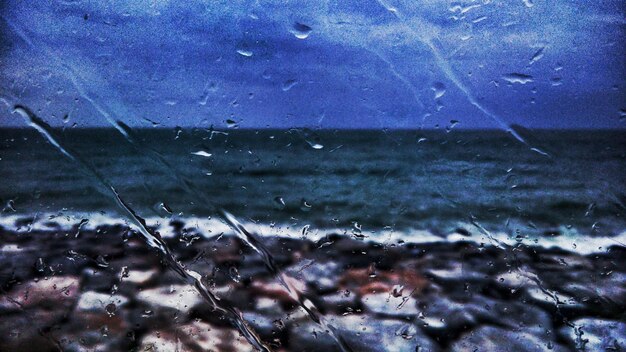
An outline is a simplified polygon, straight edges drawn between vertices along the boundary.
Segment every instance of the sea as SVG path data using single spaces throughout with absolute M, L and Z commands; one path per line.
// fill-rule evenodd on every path
M 175 128 L 133 129 L 125 125 L 118 128 L 50 128 L 63 150 L 31 128 L 0 128 L 0 226 L 18 231 L 69 226 L 94 226 L 129 221 L 103 184 L 110 185 L 136 214 L 166 235 L 171 221 L 180 220 L 210 236 L 230 231 L 217 214 L 223 209 L 260 235 L 317 239 L 333 232 L 368 241 L 392 243 L 469 240 L 484 242 L 496 241 L 563 248 L 587 253 L 626 243 L 626 172 L 626 135 L 623 130 L 589 131 L 525 130 L 521 138 L 500 130 L 317 130 L 313 129 L 251 130 L 232 128 Z

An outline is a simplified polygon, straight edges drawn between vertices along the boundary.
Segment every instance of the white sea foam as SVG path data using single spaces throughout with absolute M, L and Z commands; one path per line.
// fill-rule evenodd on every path
M 347 236 L 388 245 L 447 243 L 465 242 L 488 246 L 513 246 L 520 245 L 545 248 L 559 248 L 584 255 L 604 252 L 613 246 L 626 246 L 626 230 L 615 236 L 586 236 L 575 229 L 560 228 L 561 236 L 522 236 L 503 231 L 483 232 L 471 224 L 459 223 L 459 228 L 465 229 L 465 233 L 453 232 L 440 236 L 427 229 L 392 230 L 387 228 L 377 231 L 353 233 L 354 228 L 321 228 L 283 225 L 247 222 L 243 224 L 247 229 L 264 237 L 279 237 L 317 241 L 334 234 Z M 18 214 L 0 216 L 0 226 L 19 233 L 35 231 L 65 231 L 73 235 L 80 231 L 90 231 L 102 226 L 130 226 L 128 222 L 121 218 L 97 212 L 98 213 L 40 214 L 31 217 Z M 181 221 L 187 231 L 193 231 L 207 238 L 219 235 L 234 235 L 234 231 L 228 225 L 217 219 L 200 217 L 166 218 L 153 217 L 145 219 L 148 226 L 155 229 L 165 238 L 175 237 L 176 233 L 171 224 L 173 220 Z M 3 251 L 9 249 L 3 247 Z

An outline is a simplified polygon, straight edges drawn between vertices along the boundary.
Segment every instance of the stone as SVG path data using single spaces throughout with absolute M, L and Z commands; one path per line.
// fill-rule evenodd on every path
M 560 309 L 567 308 L 584 309 L 585 305 L 582 303 L 578 302 L 575 298 L 554 290 L 544 289 L 538 286 L 526 287 L 526 291 L 530 298 L 538 303 L 549 306 L 554 306 L 558 305 Z
M 486 274 L 481 272 L 475 271 L 470 268 L 464 267 L 462 263 L 457 262 L 449 263 L 447 268 L 431 269 L 426 270 L 425 272 L 430 275 L 438 279 L 446 281 L 460 281 L 465 282 L 467 281 L 484 280 L 490 277 Z
M 78 296 L 80 288 L 80 283 L 78 278 L 70 276 L 54 276 L 49 278 L 30 281 L 15 287 L 5 295 L 0 296 L 0 311 L 17 311 L 34 307 L 51 309 L 56 310 L 62 310 L 70 308 L 74 303 Z
M 143 271 L 139 270 L 130 270 L 127 275 L 125 275 L 122 279 L 123 282 L 130 283 L 138 286 L 142 286 L 153 280 L 158 274 L 156 270 L 147 270 Z
M 77 307 L 76 309 L 80 311 L 90 311 L 99 312 L 106 311 L 111 313 L 127 304 L 129 299 L 122 295 L 112 295 L 91 291 L 83 292 L 78 301 Z
M 139 344 L 139 351 L 167 352 L 172 351 L 186 352 L 205 351 L 253 352 L 254 348 L 235 329 L 216 327 L 206 323 L 200 322 L 195 322 L 177 327 L 170 330 L 158 331 L 152 331 L 143 336 Z
M 289 292 L 286 287 L 276 280 L 272 281 L 254 281 L 250 288 L 254 295 L 258 297 L 264 297 L 272 299 L 283 304 L 290 304 L 296 302 L 294 295 L 296 291 L 303 292 L 307 290 L 304 282 L 299 280 L 296 278 L 285 275 L 281 276 L 285 282 L 291 287 L 293 292 Z
M 19 351 L 28 352 L 51 351 L 58 350 L 53 339 L 49 334 L 41 333 L 40 329 L 54 324 L 57 318 L 43 310 L 39 310 L 28 313 L 22 312 L 14 314 L 0 315 L 0 346 L 0 351 Z
M 70 317 L 70 319 L 52 330 L 52 333 L 61 346 L 64 351 L 105 351 L 128 350 L 132 342 L 127 335 L 131 329 L 126 317 L 126 312 L 122 310 L 117 312 L 110 314 L 105 311 L 86 311 L 78 311 Z
M 385 352 L 439 351 L 439 347 L 413 324 L 407 321 L 384 319 L 376 319 L 363 315 L 351 315 L 344 316 L 327 316 L 328 323 L 336 328 L 341 337 L 353 351 L 372 352 L 376 351 Z M 340 351 L 339 346 L 328 332 L 319 325 L 309 321 L 307 321 L 297 326 L 291 326 L 289 336 L 289 350 L 296 351 Z
M 461 329 L 475 324 L 475 318 L 470 312 L 465 304 L 454 301 L 446 297 L 429 296 L 429 297 L 419 299 L 421 304 L 422 302 L 424 307 L 419 317 L 418 321 L 430 329 Z
M 527 268 L 523 270 L 513 270 L 509 271 L 499 274 L 495 275 L 498 284 L 506 287 L 511 289 L 515 289 L 526 286 L 530 285 L 534 285 L 533 279 L 537 278 L 536 274 Z
M 465 310 L 471 314 L 474 321 L 495 325 L 502 325 L 513 331 L 522 331 L 532 333 L 538 336 L 545 336 L 546 333 L 551 333 L 553 328 L 551 316 L 545 311 L 536 306 L 529 304 L 524 304 L 513 301 L 506 301 L 496 300 L 475 294 L 465 305 Z
M 431 283 L 425 278 L 414 268 L 399 268 L 395 270 L 378 270 L 374 268 L 352 269 L 345 271 L 339 281 L 339 290 L 347 289 L 362 295 L 369 293 L 381 293 L 383 292 L 390 293 L 398 287 L 401 286 L 406 293 L 418 294 L 425 290 Z
M 326 311 L 344 312 L 349 308 L 354 308 L 357 306 L 356 299 L 356 295 L 351 292 L 347 290 L 344 290 L 325 295 L 319 297 L 322 305 Z
M 171 311 L 177 311 L 183 313 L 187 313 L 193 308 L 203 302 L 203 300 L 197 291 L 190 285 L 170 285 L 168 286 L 145 290 L 141 291 L 136 295 L 136 299 L 154 308 L 155 312 L 158 310 Z
M 569 327 L 564 327 L 558 331 L 568 340 L 571 346 L 575 348 L 587 351 L 618 351 L 626 349 L 626 323 L 623 322 L 591 318 L 581 318 L 572 322 L 576 329 Z M 581 334 L 579 339 L 577 332 Z
M 320 262 L 308 260 L 303 263 L 288 268 L 285 272 L 294 277 L 305 282 L 309 285 L 313 287 L 319 292 L 325 292 L 336 289 L 337 285 L 336 279 L 340 276 L 340 267 L 338 263 L 334 262 Z
M 246 322 L 248 322 L 257 333 L 265 337 L 269 337 L 279 332 L 282 323 L 277 321 L 283 321 L 285 317 L 278 314 L 261 314 L 253 312 L 244 312 L 243 315 Z
M 419 312 L 417 308 L 417 302 L 412 296 L 400 296 L 396 297 L 389 293 L 375 293 L 371 294 L 367 294 L 361 297 L 361 302 L 368 311 L 377 314 L 388 316 L 406 316 L 417 315 Z
M 548 338 L 540 338 L 533 334 L 522 332 L 515 332 L 491 326 L 483 326 L 465 334 L 458 340 L 452 343 L 449 350 L 451 352 L 497 351 L 526 352 L 565 352 L 567 349 Z

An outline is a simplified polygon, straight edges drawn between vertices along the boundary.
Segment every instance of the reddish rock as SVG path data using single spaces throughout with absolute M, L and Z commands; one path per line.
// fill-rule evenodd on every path
M 340 287 L 355 291 L 362 295 L 370 293 L 382 293 L 402 290 L 405 295 L 412 293 L 419 294 L 429 285 L 429 281 L 415 270 L 404 268 L 400 268 L 391 271 L 387 271 L 367 269 L 351 269 L 346 271 L 339 281 Z M 399 291 L 396 295 L 401 293 Z
M 155 331 L 150 332 L 143 337 L 140 342 L 139 351 L 155 351 L 153 352 L 168 351 L 193 352 L 198 351 L 243 352 L 254 351 L 253 347 L 234 329 L 217 327 L 201 322 L 194 322 L 189 324 L 178 327 L 171 330 Z
M 74 303 L 79 295 L 80 285 L 78 278 L 67 276 L 61 276 L 57 277 L 52 277 L 35 281 L 30 281 L 15 287 L 5 295 L 0 296 L 0 310 L 7 311 L 17 311 L 37 307 L 58 310 L 70 308 Z

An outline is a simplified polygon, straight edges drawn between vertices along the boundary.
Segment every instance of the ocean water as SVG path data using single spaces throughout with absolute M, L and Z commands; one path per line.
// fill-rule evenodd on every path
M 575 346 L 584 332 L 589 337 L 605 325 L 616 332 L 600 332 L 601 343 L 617 347 L 623 339 L 622 311 L 624 266 L 621 253 L 626 245 L 624 211 L 624 139 L 619 132 L 589 132 L 523 131 L 526 144 L 500 131 L 414 131 L 206 130 L 132 130 L 120 124 L 123 133 L 110 129 L 53 130 L 24 107 L 16 109 L 36 130 L 2 129 L 0 196 L 4 205 L 0 219 L 1 287 L 18 307 L 1 312 L 14 332 L 2 346 L 23 346 L 38 334 L 37 348 L 103 345 L 102 350 L 169 349 L 167 329 L 187 331 L 189 324 L 203 322 L 198 333 L 222 328 L 264 352 L 282 346 L 289 350 L 317 350 L 321 340 L 341 351 L 361 350 L 392 338 L 395 350 L 416 350 L 427 342 L 435 352 L 485 332 L 477 328 L 465 336 L 466 324 L 458 331 L 455 315 L 469 316 L 468 324 L 482 324 L 469 313 L 484 308 L 477 318 L 502 304 L 514 304 L 524 312 L 538 310 L 547 320 L 531 320 L 527 329 L 540 329 L 541 344 L 553 350 L 552 331 L 557 331 L 564 345 Z M 23 316 L 46 317 L 52 306 L 61 316 L 49 331 L 24 323 Z M 513 316 L 514 327 L 524 328 L 524 314 L 506 309 L 495 320 Z M 199 335 L 184 343 L 191 346 L 199 339 L 223 350 L 236 350 Z M 139 286 L 126 287 L 130 270 L 140 273 Z M 356 301 L 355 309 L 336 300 L 336 295 Z M 61 315 L 64 300 L 79 302 Z M 164 302 L 175 302 L 176 308 L 159 309 Z M 103 326 L 91 316 L 102 315 Z M 497 336 L 510 333 L 500 328 Z
M 287 228 L 305 235 L 316 229 L 328 229 L 377 240 L 391 231 L 398 240 L 412 232 L 426 230 L 433 236 L 445 236 L 455 231 L 465 234 L 479 228 L 531 239 L 566 235 L 577 237 L 616 237 L 624 232 L 626 141 L 623 131 L 527 131 L 527 139 L 535 150 L 501 131 L 433 130 L 429 131 L 343 130 L 286 130 L 140 129 L 132 132 L 141 145 L 129 143 L 118 131 L 111 129 L 72 129 L 56 130 L 59 139 L 108 180 L 140 216 L 150 219 L 194 219 L 207 222 L 215 218 L 217 208 L 225 209 L 246 223 L 267 228 L 266 233 Z M 1 129 L 0 134 L 0 194 L 4 226 L 11 226 L 15 219 L 31 217 L 41 221 L 62 217 L 119 219 L 116 204 L 100 192 L 92 175 L 85 173 L 32 129 Z M 191 193 L 184 188 L 184 181 L 194 185 Z

